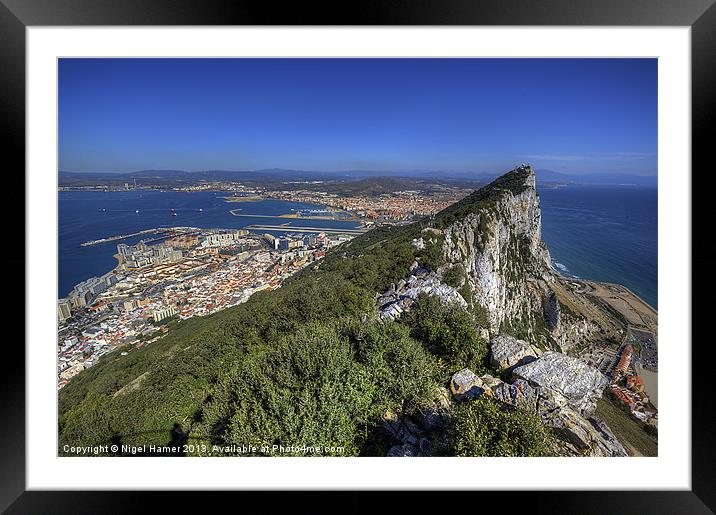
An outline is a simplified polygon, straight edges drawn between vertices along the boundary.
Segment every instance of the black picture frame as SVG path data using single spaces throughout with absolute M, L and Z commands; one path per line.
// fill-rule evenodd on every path
M 25 191 L 24 176 L 8 170 L 25 170 L 25 28 L 35 26 L 92 25 L 444 25 L 691 26 L 692 47 L 692 170 L 713 174 L 710 158 L 716 115 L 716 7 L 713 0 L 392 0 L 326 4 L 295 2 L 280 7 L 269 3 L 215 0 L 0 0 L 0 123 L 6 172 L 2 179 L 7 191 Z M 711 342 L 692 339 L 692 491 L 480 492 L 480 504 L 491 501 L 515 507 L 524 504 L 537 513 L 712 513 L 716 508 L 716 446 L 712 445 L 714 400 L 709 388 L 710 360 L 698 356 Z M 5 338 L 0 411 L 3 431 L 0 440 L 0 509 L 12 513 L 88 513 L 138 511 L 145 507 L 158 493 L 94 492 L 65 491 L 61 492 L 25 491 L 25 354 L 19 338 L 24 338 L 24 327 L 15 338 Z M 215 506 L 232 493 L 209 492 L 194 493 L 168 492 L 163 495 L 164 509 Z M 25 268 L 24 246 L 17 245 L 1 259 L 10 270 Z M 704 320 L 710 303 L 693 303 L 692 320 Z M 16 242 L 25 241 L 25 226 L 12 219 L 11 228 L 19 234 L 7 236 Z M 23 291 L 20 274 L 9 274 L 7 286 L 11 292 Z M 359 493 L 342 493 L 339 504 L 360 506 Z M 709 226 L 692 212 L 693 236 Z M 708 258 L 692 258 L 693 269 L 708 269 Z M 702 188 L 693 188 L 694 173 L 692 177 L 693 206 L 698 205 L 697 196 L 709 193 Z M 13 211 L 24 213 L 23 196 L 12 194 L 21 205 Z M 302 494 L 290 494 L 292 503 L 301 503 Z M 411 500 L 422 504 L 424 495 L 412 495 Z M 240 493 L 242 505 L 248 506 L 247 493 Z M 7 317 L 6 324 L 21 324 Z

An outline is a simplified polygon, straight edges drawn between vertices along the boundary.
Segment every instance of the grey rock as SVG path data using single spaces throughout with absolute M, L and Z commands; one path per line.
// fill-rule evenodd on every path
M 425 244 L 423 239 L 421 236 L 420 238 L 414 239 L 413 239 L 411 243 L 419 250 L 423 250 L 425 248 Z
M 490 343 L 490 354 L 491 364 L 495 367 L 501 369 L 506 369 L 526 363 L 530 358 L 533 360 L 537 358 L 528 343 L 522 340 L 506 335 L 499 335 L 492 339 Z
M 585 414 L 592 414 L 596 407 L 596 400 L 601 397 L 603 390 L 608 383 L 606 377 L 597 370 L 578 359 L 557 352 L 547 351 L 540 358 L 528 364 L 515 368 L 513 374 L 515 378 L 523 379 L 543 390 L 550 390 L 558 396 L 565 398 L 572 407 Z
M 489 374 L 486 374 L 480 377 L 481 380 L 486 387 L 491 389 L 503 383 L 504 382 L 500 379 L 495 377 Z
M 561 310 L 559 302 L 554 292 L 550 289 L 544 294 L 542 304 L 544 321 L 549 331 L 553 331 L 558 328 L 560 320 Z
M 505 404 L 512 406 L 519 406 L 532 411 L 536 411 L 536 407 L 539 394 L 538 390 L 534 388 L 524 380 L 518 379 L 512 384 L 503 382 L 492 389 L 495 398 Z
M 401 279 L 397 285 L 393 285 L 385 292 L 377 297 L 376 303 L 380 318 L 393 320 L 399 317 L 405 310 L 410 308 L 414 302 L 421 293 L 438 296 L 444 303 L 455 303 L 466 308 L 467 304 L 461 295 L 454 288 L 441 282 L 435 273 L 422 269 L 415 269 L 407 279 Z
M 465 368 L 453 374 L 450 384 L 451 391 L 456 400 L 471 399 L 478 398 L 485 392 L 486 388 L 478 376 L 469 369 Z
M 605 423 L 595 417 L 584 417 L 566 404 L 562 404 L 563 399 L 547 395 L 537 401 L 538 412 L 544 424 L 554 429 L 554 431 L 568 442 L 568 446 L 575 454 L 596 457 L 617 457 L 628 456 L 627 452 Z
M 384 416 L 383 427 L 390 436 L 403 444 L 408 444 L 413 446 L 417 446 L 419 440 L 418 436 L 411 433 L 411 432 L 404 422 L 404 420 L 399 418 L 393 411 L 388 411 Z

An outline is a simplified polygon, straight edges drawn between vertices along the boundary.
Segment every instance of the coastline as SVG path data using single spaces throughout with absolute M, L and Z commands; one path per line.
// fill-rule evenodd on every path
M 592 297 L 607 309 L 616 313 L 623 320 L 626 340 L 626 333 L 630 328 L 651 333 L 658 343 L 658 311 L 652 306 L 627 287 L 621 284 L 568 277 L 555 270 L 560 279 L 573 283 L 577 283 L 590 289 L 581 290 L 580 294 Z M 639 362 L 635 367 L 644 384 L 644 390 L 654 407 L 658 408 L 658 370 L 646 368 Z M 646 324 L 631 324 L 629 319 L 633 319 L 634 312 L 639 312 L 639 307 L 653 316 L 653 319 L 648 319 Z M 603 295 L 605 291 L 616 295 L 615 291 L 621 291 L 620 295 L 624 295 L 633 299 L 635 304 L 630 303 L 626 299 L 623 305 L 613 301 L 613 298 L 608 298 Z M 591 285 L 595 285 L 602 289 L 595 288 Z M 638 309 L 633 305 L 638 303 Z

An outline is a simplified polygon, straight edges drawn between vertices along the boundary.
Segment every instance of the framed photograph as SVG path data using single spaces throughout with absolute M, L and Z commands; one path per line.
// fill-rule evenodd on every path
M 62 2 L 1 0 L 3 133 L 13 160 L 5 175 L 9 192 L 26 191 L 7 211 L 24 215 L 24 250 L 8 251 L 9 270 L 25 264 L 25 347 L 7 342 L 1 507 L 11 513 L 84 513 L 136 511 L 137 500 L 121 491 L 153 491 L 189 507 L 177 491 L 194 490 L 202 506 L 211 491 L 296 490 L 461 490 L 499 497 L 508 489 L 515 502 L 567 513 L 646 512 L 712 513 L 716 502 L 706 343 L 692 334 L 692 278 L 693 169 L 705 168 L 716 78 L 716 9 L 711 2 L 467 2 L 371 4 L 352 16 L 316 6 L 273 10 L 226 2 Z

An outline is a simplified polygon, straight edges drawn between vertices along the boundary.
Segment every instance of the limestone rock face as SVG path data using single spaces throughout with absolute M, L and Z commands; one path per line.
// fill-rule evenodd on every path
M 377 295 L 376 302 L 380 319 L 396 319 L 405 311 L 409 309 L 421 293 L 438 296 L 444 303 L 455 303 L 466 309 L 467 303 L 463 298 L 453 287 L 441 282 L 436 273 L 420 268 L 413 268 L 410 275 L 405 279 L 400 280 L 397 285 L 393 284 L 383 293 Z
M 480 397 L 484 393 L 487 388 L 483 383 L 480 378 L 469 369 L 465 368 L 453 375 L 450 384 L 451 391 L 456 400 L 472 399 Z
M 516 365 L 520 365 L 526 363 L 531 358 L 532 360 L 537 359 L 535 353 L 527 342 L 505 335 L 499 335 L 491 340 L 490 345 L 490 359 L 493 366 L 500 369 L 507 369 Z
M 587 414 L 593 413 L 596 407 L 596 400 L 600 398 L 604 389 L 608 383 L 606 377 L 597 370 L 578 359 L 557 352 L 547 351 L 540 358 L 528 364 L 518 367 L 513 371 L 513 375 L 545 390 L 551 390 L 554 394 L 565 398 L 570 406 L 582 413 Z
M 490 335 L 505 333 L 523 338 L 541 348 L 566 352 L 583 342 L 598 339 L 605 329 L 594 317 L 584 315 L 593 309 L 580 303 L 565 303 L 569 305 L 586 307 L 586 312 L 571 310 L 563 313 L 561 301 L 574 294 L 564 287 L 565 281 L 553 267 L 548 251 L 541 239 L 541 223 L 540 200 L 536 190 L 535 174 L 530 166 L 522 165 L 447 209 L 446 216 L 455 215 L 449 226 L 442 230 L 445 262 L 444 269 L 460 266 L 465 273 L 465 279 L 475 303 L 483 309 L 486 316 Z
M 545 425 L 550 426 L 568 442 L 568 446 L 576 454 L 597 457 L 623 457 L 629 455 L 605 423 L 593 416 L 584 417 L 556 396 L 548 394 L 539 398 L 537 405 L 537 411 Z
M 553 277 L 549 254 L 541 239 L 541 216 L 538 197 L 535 187 L 535 174 L 531 167 L 523 166 L 510 173 L 511 180 L 508 187 L 495 183 L 473 200 L 479 208 L 458 220 L 445 230 L 443 248 L 448 265 L 461 264 L 466 272 L 466 277 L 476 302 L 485 309 L 491 334 L 497 334 L 504 325 L 519 321 L 533 337 L 543 325 L 543 300 L 552 298 L 548 283 Z M 489 202 L 480 202 L 480 198 L 489 198 Z

